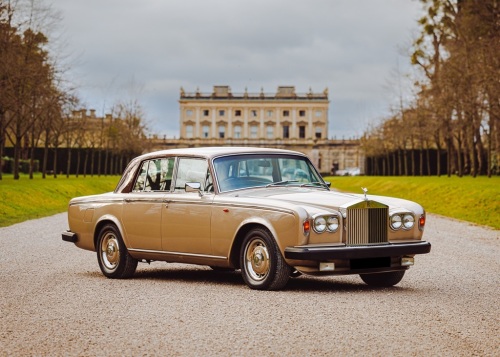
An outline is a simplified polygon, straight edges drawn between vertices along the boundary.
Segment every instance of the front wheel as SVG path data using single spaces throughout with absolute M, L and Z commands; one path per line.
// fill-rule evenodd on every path
M 105 276 L 109 278 L 128 278 L 133 275 L 139 262 L 131 256 L 128 252 L 117 227 L 112 224 L 107 224 L 100 231 L 97 244 L 97 256 L 100 269 Z
M 261 228 L 257 228 L 250 231 L 246 236 L 243 242 L 240 254 L 240 265 L 243 279 L 250 288 L 260 290 L 278 290 L 283 288 L 287 283 L 291 273 L 292 269 L 285 261 L 272 236 L 268 230 Z
M 380 273 L 366 274 L 360 274 L 361 279 L 368 285 L 372 286 L 381 287 L 390 287 L 395 285 L 399 283 L 402 279 L 406 271 L 402 270 L 403 271 L 397 271 Z

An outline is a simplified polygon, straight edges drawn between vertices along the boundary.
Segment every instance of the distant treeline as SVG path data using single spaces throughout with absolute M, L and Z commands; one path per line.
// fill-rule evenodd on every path
M 448 175 L 448 153 L 443 150 L 439 151 L 435 149 L 429 149 L 427 150 L 399 150 L 388 153 L 382 156 L 372 156 L 366 158 L 365 167 L 365 174 L 376 176 L 433 176 Z M 467 166 L 463 167 L 462 175 L 471 175 L 471 168 Z M 477 175 L 487 175 L 488 173 L 484 166 L 481 171 L 477 171 Z M 458 172 L 451 172 L 451 174 L 458 175 Z M 486 156 L 482 158 L 486 162 Z M 499 174 L 497 171 L 491 174 Z
M 120 100 L 114 104 L 110 114 L 100 120 L 93 115 L 88 116 L 82 112 L 79 97 L 65 77 L 65 69 L 58 60 L 62 53 L 52 53 L 49 38 L 43 30 L 48 27 L 53 19 L 50 6 L 45 6 L 42 2 L 26 0 L 14 1 L 0 1 L 0 166 L 13 172 L 14 178 L 18 180 L 20 169 L 25 170 L 27 163 L 30 176 L 39 169 L 45 178 L 48 173 L 101 174 L 114 174 L 121 171 L 125 161 L 141 152 L 146 141 L 143 107 L 134 99 Z
M 419 21 L 421 33 L 415 40 L 410 52 L 411 63 L 419 70 L 417 76 L 410 76 L 414 86 L 409 99 L 401 94 L 391 116 L 383 120 L 381 124 L 367 131 L 361 142 L 367 157 L 370 173 L 415 174 L 479 175 L 484 174 L 489 176 L 499 174 L 500 146 L 500 8 L 497 0 L 421 0 L 426 13 Z
M 50 149 L 46 158 L 42 148 L 36 148 L 34 151 L 34 159 L 20 159 L 18 165 L 18 172 L 29 174 L 33 169 L 33 173 L 40 172 L 44 164 L 44 160 L 47 160 L 46 167 L 46 175 L 57 177 L 63 175 L 91 176 L 98 175 L 121 175 L 128 162 L 136 155 L 130 155 L 118 154 L 108 150 L 86 149 L 63 149 L 56 151 Z M 11 156 L 14 152 L 13 148 L 5 148 L 2 163 L 2 172 L 6 174 L 10 174 L 14 173 L 15 160 Z

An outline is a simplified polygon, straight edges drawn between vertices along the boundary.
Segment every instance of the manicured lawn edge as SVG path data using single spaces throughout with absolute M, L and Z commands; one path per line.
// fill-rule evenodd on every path
M 67 210 L 69 200 L 74 197 L 88 195 L 113 191 L 120 178 L 119 176 L 92 176 L 80 177 L 71 176 L 68 178 L 61 176 L 57 178 L 49 177 L 42 179 L 41 175 L 36 175 L 33 179 L 23 176 L 18 180 L 14 180 L 11 175 L 4 175 L 0 183 L 0 227 L 8 226 L 17 223 L 31 219 L 39 218 L 63 212 Z

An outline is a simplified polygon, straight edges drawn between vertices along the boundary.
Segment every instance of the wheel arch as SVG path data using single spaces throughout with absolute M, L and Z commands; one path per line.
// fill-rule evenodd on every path
M 256 228 L 262 228 L 266 230 L 270 233 L 272 237 L 275 241 L 278 247 L 280 246 L 276 240 L 276 236 L 275 232 L 273 228 L 267 224 L 261 221 L 253 221 L 251 222 L 247 222 L 241 225 L 236 234 L 234 239 L 230 252 L 229 260 L 232 266 L 238 269 L 240 268 L 239 256 L 244 238 L 250 231 Z
M 108 224 L 112 224 L 117 227 L 124 243 L 127 246 L 126 238 L 121 225 L 118 219 L 114 216 L 108 215 L 106 215 L 101 217 L 95 226 L 93 238 L 94 247 L 94 251 L 98 250 L 97 249 L 97 242 L 100 232 L 105 225 Z

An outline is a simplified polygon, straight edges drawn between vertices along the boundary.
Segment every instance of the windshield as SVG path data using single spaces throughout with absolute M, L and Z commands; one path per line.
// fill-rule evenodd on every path
M 219 187 L 221 192 L 254 187 L 287 186 L 287 185 L 304 186 L 311 186 L 326 187 L 326 185 L 309 160 L 305 157 L 289 155 L 275 155 L 269 154 L 263 155 L 250 154 L 218 158 L 214 160 L 214 166 Z

